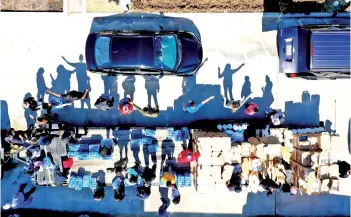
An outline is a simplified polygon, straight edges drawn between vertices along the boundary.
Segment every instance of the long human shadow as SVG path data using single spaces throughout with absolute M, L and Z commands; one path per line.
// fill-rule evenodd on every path
M 348 139 L 347 137 L 348 144 L 348 148 L 350 155 L 351 153 L 351 118 L 349 118 L 348 129 Z
M 45 71 L 44 68 L 40 67 L 38 70 L 36 78 L 37 88 L 37 100 L 39 101 L 40 99 L 44 100 L 45 93 L 47 89 L 47 88 L 44 77 L 43 75 Z
M 162 141 L 161 148 L 161 164 L 162 166 L 166 159 L 167 156 L 167 160 L 172 160 L 174 157 L 175 144 L 174 144 L 173 140 L 169 139 L 166 139 Z
M 125 99 L 128 95 L 132 98 L 130 99 L 134 99 L 135 87 L 135 82 L 136 80 L 134 75 L 130 75 L 129 77 L 128 75 L 122 83 L 122 86 L 124 90 L 124 95 L 123 95 Z
M 75 72 L 78 85 L 78 91 L 83 92 L 87 89 L 90 89 L 91 92 L 90 79 L 87 74 L 86 68 L 86 64 L 84 62 L 84 57 L 81 53 L 79 56 L 79 61 L 77 62 L 71 62 L 67 60 L 63 55 L 62 58 L 65 62 L 65 63 L 74 68 L 73 72 Z M 84 104 L 87 104 L 87 108 L 91 108 L 90 99 L 88 96 L 87 98 L 81 101 L 81 108 L 84 108 Z
M 123 157 L 123 150 L 126 158 L 127 156 L 128 158 L 128 146 L 131 136 L 131 132 L 129 128 L 122 129 L 124 128 L 119 128 L 118 130 L 114 130 L 112 133 L 113 137 L 117 140 L 117 142 L 119 149 L 120 159 L 124 158 Z
M 5 152 L 7 152 L 10 150 L 10 146 L 6 141 L 5 143 L 5 139 L 7 135 L 8 130 L 11 128 L 11 124 L 9 115 L 8 111 L 8 105 L 6 101 L 4 100 L 2 100 L 0 101 L 1 105 L 1 144 L 3 145 L 1 145 Z
M 154 101 L 154 107 L 157 107 L 158 105 L 157 93 L 160 91 L 160 87 L 159 80 L 157 77 L 153 76 L 143 76 L 145 80 L 145 88 L 147 92 L 148 102 L 148 106 L 151 107 L 152 107 L 151 100 L 152 97 Z
M 118 104 L 120 96 L 119 97 L 118 90 L 118 83 L 117 76 L 106 76 L 102 75 L 101 78 L 103 80 L 104 88 L 104 94 L 108 94 L 112 96 L 114 99 L 114 105 L 112 110 L 106 111 L 110 113 L 119 111 L 118 110 Z
M 24 109 L 24 116 L 26 120 L 27 126 L 27 130 L 31 125 L 35 124 L 35 120 L 33 120 L 30 116 L 32 115 L 36 120 L 37 116 L 37 112 L 33 111 L 32 111 L 28 108 L 26 109 Z M 32 94 L 28 92 L 29 93 L 26 93 L 23 99 L 24 100 L 30 97 L 32 97 Z
M 144 13 L 128 13 L 126 14 L 117 14 L 109 16 L 103 17 L 95 17 L 92 22 L 90 30 L 90 33 L 106 31 L 113 30 L 120 30 L 127 31 L 125 30 L 144 31 L 152 31 L 156 32 L 161 31 L 181 31 L 194 33 L 201 41 L 201 36 L 200 32 L 197 27 L 192 20 L 186 18 L 180 17 L 173 17 L 156 14 Z
M 243 85 L 242 87 L 241 94 L 241 98 L 245 98 L 250 95 L 252 91 L 251 90 L 251 85 L 250 78 L 249 76 L 245 76 L 245 80 Z
M 316 94 L 317 95 L 312 95 L 307 91 L 303 91 L 302 95 L 302 99 L 301 102 L 296 102 L 289 101 L 285 102 L 285 124 L 291 126 L 319 126 L 320 122 L 319 117 L 319 113 L 320 95 Z
M 57 74 L 56 79 L 50 72 L 51 81 L 51 85 L 52 85 L 51 89 L 55 92 L 62 93 L 62 94 L 67 93 L 71 90 L 70 82 L 71 76 L 75 71 L 66 69 L 63 65 L 59 65 L 57 68 Z
M 228 100 L 234 100 L 232 91 L 233 85 L 233 75 L 238 71 L 245 65 L 244 63 L 242 64 L 238 67 L 234 69 L 231 68 L 231 64 L 228 63 L 223 70 L 222 74 L 221 71 L 220 67 L 218 67 L 218 78 L 223 78 L 223 83 L 224 95 L 227 101 Z M 228 97 L 229 94 L 229 99 Z

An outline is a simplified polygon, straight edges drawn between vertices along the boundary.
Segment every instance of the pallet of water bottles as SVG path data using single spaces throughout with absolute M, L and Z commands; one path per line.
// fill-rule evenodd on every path
M 70 178 L 69 182 L 68 187 L 77 190 L 82 190 L 82 188 L 89 188 L 93 190 L 95 190 L 97 187 L 97 182 L 95 178 L 93 178 L 89 175 L 79 176 L 71 175 Z
M 229 136 L 231 138 L 232 142 L 242 142 L 245 140 L 244 135 L 244 131 L 247 130 L 248 126 L 248 124 L 246 123 L 236 123 L 232 124 L 218 124 L 217 127 L 218 130 L 223 132 Z
M 107 156 L 103 157 L 99 155 L 100 144 L 68 144 L 67 147 L 68 151 L 67 153 L 68 157 L 75 158 L 81 160 L 110 160 L 112 159 L 112 155 Z
M 173 170 L 172 174 L 175 178 L 176 179 L 176 183 L 177 187 L 192 187 L 193 183 L 193 178 L 190 172 L 174 172 Z M 166 183 L 163 183 L 161 178 L 160 181 L 160 186 L 162 187 L 166 187 Z M 162 179 L 162 174 L 161 173 L 161 177 Z

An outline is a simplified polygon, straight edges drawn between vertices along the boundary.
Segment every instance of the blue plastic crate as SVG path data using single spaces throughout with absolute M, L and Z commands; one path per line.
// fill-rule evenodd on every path
M 89 152 L 99 152 L 100 145 L 98 144 L 89 144 Z
M 88 156 L 89 154 L 89 159 L 92 160 L 97 160 L 101 159 L 101 157 L 98 152 L 89 152 Z
M 149 136 L 154 137 L 156 133 L 156 131 L 151 129 L 145 129 L 144 135 L 145 134 L 147 136 Z
M 77 156 L 79 160 L 89 160 L 89 152 L 85 152 L 87 153 L 78 153 L 78 156 Z
M 82 190 L 83 186 L 83 181 L 82 177 L 76 177 L 76 181 L 75 190 Z
M 77 158 L 79 153 L 80 152 L 70 151 L 67 153 L 68 157 L 73 158 Z
M 80 146 L 78 152 L 89 152 L 89 144 L 77 144 Z
M 101 157 L 100 159 L 105 160 L 112 160 L 112 155 L 108 155 L 110 156 Z
M 81 186 L 85 187 L 89 187 L 90 186 L 90 182 L 91 176 L 89 175 L 84 175 L 83 178 L 83 185 Z
M 182 141 L 182 137 L 183 139 L 182 135 L 182 131 L 181 130 L 178 130 L 174 131 L 175 140 L 178 141 Z
M 190 137 L 189 129 L 186 127 L 182 127 L 184 128 L 181 128 L 183 140 L 188 140 Z
M 184 180 L 184 176 L 180 174 L 178 174 L 177 177 L 176 182 L 177 186 L 182 187 L 184 187 L 184 183 L 185 185 Z
M 70 151 L 74 152 L 78 152 L 79 148 L 80 150 L 80 145 L 78 144 L 69 144 L 68 147 L 68 152 L 72 152 Z

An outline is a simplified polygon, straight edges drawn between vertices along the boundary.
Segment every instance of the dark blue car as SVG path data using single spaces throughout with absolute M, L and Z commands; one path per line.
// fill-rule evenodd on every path
M 350 30 L 349 26 L 306 26 L 304 27 L 296 27 L 286 28 L 278 30 L 277 42 L 278 46 L 279 62 L 280 72 L 285 74 L 291 78 L 317 79 L 326 78 L 330 79 L 343 78 L 350 78 Z
M 86 62 L 89 71 L 109 75 L 127 74 L 156 75 L 172 75 L 185 76 L 194 75 L 197 71 L 202 63 L 203 53 L 201 43 L 195 34 L 184 32 L 150 32 L 144 31 L 134 32 L 104 31 L 106 32 L 94 33 L 89 34 L 86 44 Z

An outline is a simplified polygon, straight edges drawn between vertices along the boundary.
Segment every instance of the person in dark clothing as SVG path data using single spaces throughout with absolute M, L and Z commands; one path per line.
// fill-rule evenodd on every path
M 233 172 L 231 179 L 226 182 L 226 184 L 227 188 L 231 191 L 235 191 L 236 193 L 240 193 L 242 190 L 241 184 L 241 180 L 242 178 L 241 173 L 235 173 Z
M 169 203 L 163 198 L 161 198 L 162 204 L 159 208 L 159 217 L 169 217 L 169 215 L 166 210 L 167 210 L 168 206 L 169 208 Z
M 45 125 L 53 120 L 57 118 L 57 114 L 52 115 L 50 114 L 45 114 L 41 115 L 35 119 L 34 116 L 30 115 L 30 119 L 31 118 L 36 121 L 36 124 L 39 125 Z
M 88 97 L 88 89 L 85 90 L 85 92 L 81 92 L 77 91 L 74 90 L 69 92 L 65 94 L 62 94 L 54 92 L 49 89 L 48 88 L 47 92 L 57 97 L 60 97 L 66 100 L 74 101 L 84 99 L 87 97 Z
M 347 177 L 351 174 L 350 165 L 350 164 L 345 161 L 338 161 L 337 163 L 339 166 L 339 177 L 342 178 L 349 178 Z
M 112 168 L 107 168 L 107 171 L 111 172 L 115 172 L 117 176 L 121 176 L 123 171 L 127 170 L 128 158 L 122 158 L 122 159 L 114 163 L 114 167 Z
M 102 183 L 98 181 L 97 182 L 97 186 L 96 190 L 93 190 L 93 196 L 95 201 L 100 201 L 104 198 L 105 194 L 104 187 L 107 185 L 103 183 Z
M 102 94 L 96 101 L 94 105 L 95 105 L 96 108 L 100 109 L 105 111 L 108 110 L 112 109 L 114 105 L 114 97 L 109 94 Z
M 271 179 L 271 177 L 270 179 L 268 175 L 267 175 L 264 180 L 263 177 L 261 173 L 259 173 L 259 178 L 260 184 L 264 189 L 268 191 L 267 194 L 267 196 L 271 195 L 274 191 L 276 189 L 280 187 Z
M 144 180 L 146 184 L 151 185 L 152 181 L 154 181 L 156 177 L 156 164 L 154 164 L 151 169 L 149 167 L 145 167 L 144 171 L 142 175 L 142 177 Z
M 114 194 L 114 198 L 116 202 L 118 202 L 122 201 L 125 197 L 125 185 L 123 179 L 121 177 L 117 177 L 118 180 L 119 178 L 119 185 L 117 187 L 113 187 Z
M 30 98 L 26 98 L 23 102 L 23 106 L 24 108 L 28 108 L 32 111 L 35 111 L 40 110 L 40 107 L 37 102 L 34 98 L 35 97 L 28 97 Z

